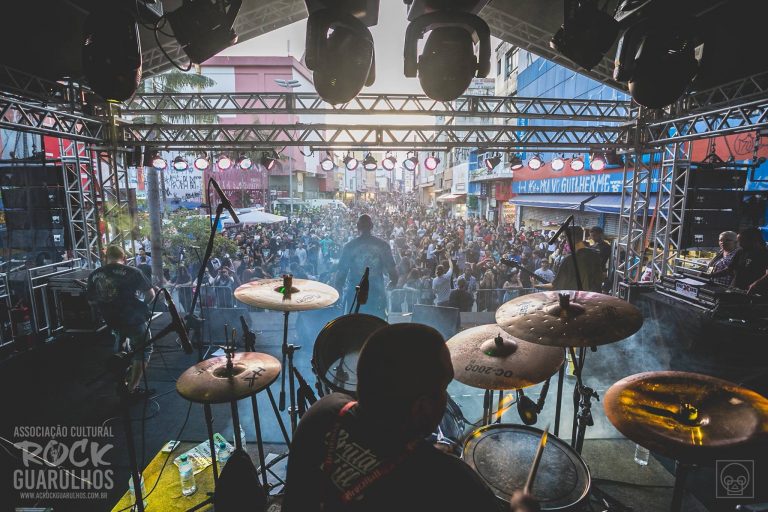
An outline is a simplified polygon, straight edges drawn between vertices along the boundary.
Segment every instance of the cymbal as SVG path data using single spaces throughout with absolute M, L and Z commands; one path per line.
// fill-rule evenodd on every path
M 556 372 L 564 362 L 564 348 L 540 345 L 517 339 L 503 331 L 496 323 L 474 327 L 458 333 L 447 341 L 454 370 L 454 378 L 460 382 L 476 388 L 501 390 L 525 388 L 544 381 Z
M 280 311 L 302 311 L 320 309 L 334 304 L 339 299 L 339 294 L 332 286 L 316 281 L 301 279 L 293 279 L 293 292 L 286 297 L 280 290 L 283 284 L 282 278 L 253 281 L 242 285 L 235 290 L 235 298 L 240 301 L 251 306 Z
M 722 452 L 758 439 L 768 434 L 768 399 L 750 390 L 731 382 L 700 374 L 675 371 L 660 371 L 641 373 L 627 377 L 613 384 L 606 392 L 603 403 L 606 414 L 611 423 L 626 437 L 651 450 L 684 462 L 693 462 L 718 456 Z
M 248 352 L 233 354 L 233 366 L 232 370 L 227 370 L 227 355 L 205 360 L 187 369 L 179 378 L 176 385 L 178 393 L 183 397 L 193 402 L 215 404 L 228 402 L 241 399 L 254 394 L 265 388 L 275 381 L 281 370 L 281 363 L 273 356 L 263 353 Z
M 576 291 L 546 291 L 518 297 L 504 304 L 497 310 L 496 319 L 499 326 L 514 337 L 537 344 L 564 347 L 582 347 L 602 345 L 619 341 L 638 331 L 644 322 L 638 307 L 618 298 L 594 292 Z

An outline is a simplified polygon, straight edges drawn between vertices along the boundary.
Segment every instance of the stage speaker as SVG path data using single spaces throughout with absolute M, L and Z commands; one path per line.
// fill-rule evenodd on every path
M 82 61 L 84 73 L 93 91 L 106 100 L 124 101 L 132 97 L 138 87 L 142 72 L 142 58 L 139 31 L 137 22 L 110 2 L 106 5 L 96 3 L 85 21 L 83 36 Z
M 746 171 L 742 170 L 726 169 L 712 169 L 699 167 L 695 167 L 690 170 L 689 188 L 716 189 L 716 190 L 731 189 L 743 189 L 746 183 L 747 175 Z
M 416 304 L 414 307 L 412 322 L 424 324 L 434 328 L 439 331 L 446 341 L 457 333 L 461 324 L 460 316 L 460 312 L 458 308 Z
M 707 210 L 719 210 L 738 209 L 741 204 L 743 192 L 738 190 L 725 190 L 702 188 L 689 189 L 686 200 L 686 208 L 692 210 L 704 209 Z

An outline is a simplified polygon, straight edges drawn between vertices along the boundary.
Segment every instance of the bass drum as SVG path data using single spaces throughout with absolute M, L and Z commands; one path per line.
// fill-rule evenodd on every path
M 462 459 L 475 470 L 500 500 L 508 503 L 514 491 L 523 489 L 543 431 L 530 426 L 506 424 L 495 424 L 477 429 L 469 435 L 464 445 Z M 550 511 L 574 510 L 587 499 L 591 485 L 590 473 L 582 458 L 565 442 L 549 434 L 531 493 L 540 504 L 541 510 Z
M 326 390 L 345 393 L 356 398 L 357 375 L 356 370 L 358 357 L 364 343 L 371 333 L 389 324 L 379 317 L 366 314 L 348 314 L 334 319 L 327 323 L 316 338 L 313 350 L 312 367 L 319 381 Z

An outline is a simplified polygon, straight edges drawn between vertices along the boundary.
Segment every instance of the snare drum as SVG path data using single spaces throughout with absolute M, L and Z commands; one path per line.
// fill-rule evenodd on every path
M 366 314 L 349 314 L 334 319 L 327 323 L 320 332 L 314 344 L 312 362 L 313 369 L 320 382 L 329 390 L 348 394 L 352 397 L 356 397 L 357 376 L 356 371 L 358 357 L 364 343 L 371 333 L 389 324 L 379 317 Z
M 477 429 L 469 435 L 465 443 L 462 456 L 463 460 L 475 470 L 500 500 L 508 502 L 514 492 L 523 488 L 543 431 L 530 426 L 507 424 L 495 424 Z M 591 484 L 590 472 L 582 459 L 569 445 L 550 433 L 531 492 L 540 505 L 542 510 L 573 510 L 588 497 Z

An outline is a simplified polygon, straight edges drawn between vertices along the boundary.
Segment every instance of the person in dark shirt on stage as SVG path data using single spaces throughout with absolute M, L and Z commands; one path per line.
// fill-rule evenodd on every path
M 754 294 L 763 289 L 765 284 L 765 276 L 768 269 L 768 250 L 759 228 L 747 228 L 740 231 L 738 238 L 739 247 L 734 253 L 729 265 L 724 269 L 708 274 L 709 278 L 716 278 L 727 275 L 732 276 L 731 286 L 744 290 Z
M 579 226 L 572 226 L 571 231 L 575 245 L 575 252 L 583 291 L 601 292 L 604 274 L 603 267 L 600 254 L 588 246 L 583 238 L 584 234 L 583 229 Z M 574 254 L 573 250 L 563 258 L 555 277 L 550 285 L 536 285 L 543 289 L 564 290 L 578 290 L 578 283 L 576 277 L 576 268 L 574 264 Z
M 355 292 L 355 286 L 359 284 L 367 266 L 369 270 L 369 294 L 367 304 L 360 307 L 360 312 L 378 316 L 386 320 L 386 311 L 387 301 L 384 274 L 387 274 L 389 281 L 388 288 L 395 288 L 398 278 L 396 267 L 389 243 L 377 237 L 372 235 L 373 221 L 369 215 L 362 214 L 357 221 L 359 236 L 344 245 L 339 261 L 335 284 L 336 289 L 343 295 L 346 306 L 345 311 L 351 305 Z
M 97 307 L 108 326 L 115 332 L 118 342 L 117 350 L 131 350 L 132 344 L 142 342 L 145 336 L 150 336 L 147 329 L 150 313 L 147 304 L 155 298 L 155 292 L 151 284 L 139 269 L 125 265 L 125 253 L 121 247 L 113 245 L 107 248 L 106 255 L 107 264 L 93 271 L 88 278 L 87 293 L 88 300 Z M 139 389 L 139 383 L 152 351 L 149 345 L 144 351 L 136 354 L 128 380 L 128 391 L 137 396 L 149 394 L 150 390 Z M 144 298 L 143 303 L 136 295 L 141 293 Z
M 357 512 L 467 512 L 494 512 L 510 510 L 510 506 L 499 501 L 477 474 L 463 461 L 439 450 L 425 439 L 436 429 L 444 414 L 448 398 L 446 389 L 453 376 L 450 355 L 443 338 L 435 329 L 421 324 L 406 323 L 384 326 L 370 336 L 362 349 L 357 366 L 357 401 L 345 394 L 331 393 L 313 404 L 301 420 L 292 440 L 282 512 L 352 511 Z M 538 509 L 532 498 L 520 494 L 512 498 L 514 512 L 531 512 Z

